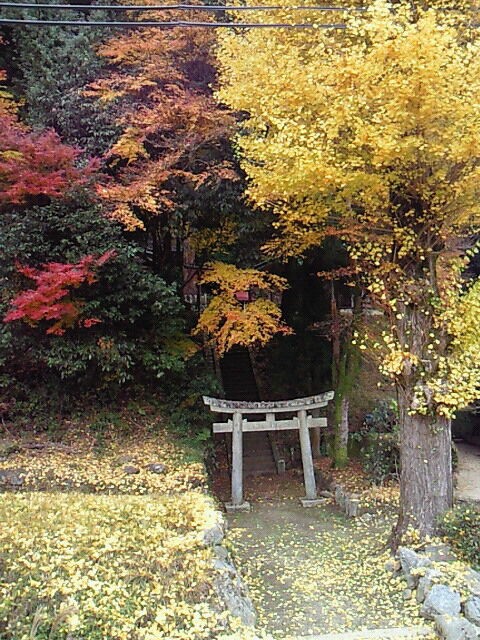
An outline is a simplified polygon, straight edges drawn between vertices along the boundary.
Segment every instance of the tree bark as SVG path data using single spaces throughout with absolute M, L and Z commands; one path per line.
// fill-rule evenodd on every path
M 410 415 L 408 411 L 411 404 L 407 395 L 402 392 L 399 396 L 400 424 L 400 512 L 393 539 L 394 546 L 398 546 L 405 532 L 411 527 L 418 531 L 422 537 L 433 534 L 438 530 L 439 518 L 453 505 L 453 491 L 451 445 L 451 421 L 441 416 Z
M 321 457 L 321 428 L 317 427 L 310 429 L 310 434 L 312 453 L 313 459 L 317 459 Z

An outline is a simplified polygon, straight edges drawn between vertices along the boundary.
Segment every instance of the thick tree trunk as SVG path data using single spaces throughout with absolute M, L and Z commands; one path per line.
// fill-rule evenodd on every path
M 404 393 L 399 396 L 400 422 L 400 462 L 401 466 L 400 477 L 401 508 L 399 518 L 394 535 L 394 545 L 398 546 L 403 535 L 410 526 L 421 533 L 421 537 L 435 533 L 438 529 L 438 520 L 453 504 L 453 493 L 451 447 L 451 425 L 449 420 L 441 416 L 409 415 L 408 409 L 411 405 Z

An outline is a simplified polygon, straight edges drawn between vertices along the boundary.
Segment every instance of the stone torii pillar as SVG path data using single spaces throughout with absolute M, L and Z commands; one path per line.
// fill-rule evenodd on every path
M 243 492 L 243 432 L 264 431 L 274 431 L 294 429 L 299 431 L 305 487 L 305 497 L 301 501 L 303 506 L 307 507 L 320 504 L 317 495 L 309 428 L 327 427 L 327 418 L 312 417 L 308 412 L 320 408 L 326 407 L 333 398 L 335 392 L 331 391 L 320 395 L 286 401 L 268 402 L 245 402 L 224 400 L 215 398 L 204 397 L 205 404 L 209 406 L 212 412 L 228 414 L 233 417 L 225 422 L 213 423 L 213 433 L 232 433 L 232 467 L 231 480 L 232 488 L 231 492 L 232 496 L 231 502 L 226 504 L 227 511 L 250 510 L 250 504 L 244 501 Z M 243 417 L 250 414 L 264 414 L 264 420 L 248 420 Z M 297 413 L 294 418 L 276 419 L 276 413 L 285 414 Z

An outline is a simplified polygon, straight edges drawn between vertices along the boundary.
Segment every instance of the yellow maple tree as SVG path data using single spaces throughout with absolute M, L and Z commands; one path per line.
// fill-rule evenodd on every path
M 236 345 L 247 347 L 255 345 L 265 345 L 276 334 L 289 334 L 292 330 L 282 322 L 280 308 L 276 302 L 268 298 L 269 294 L 282 292 L 287 286 L 285 279 L 274 274 L 251 269 L 240 269 L 231 264 L 216 262 L 208 264 L 199 283 L 213 287 L 213 294 L 208 305 L 201 315 L 195 329 L 196 334 L 205 334 L 210 337 L 220 355 L 222 355 Z M 243 302 L 237 294 L 255 290 L 258 295 Z

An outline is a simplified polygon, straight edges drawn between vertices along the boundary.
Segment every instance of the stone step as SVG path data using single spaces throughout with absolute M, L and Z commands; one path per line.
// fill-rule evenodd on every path
M 389 628 L 339 633 L 334 633 L 322 635 L 298 636 L 289 637 L 288 640 L 369 640 L 373 639 L 380 640 L 393 640 L 397 638 L 408 638 L 412 640 L 430 638 L 435 637 L 432 629 L 427 627 L 418 626 L 416 627 Z

